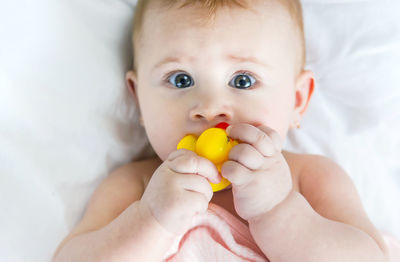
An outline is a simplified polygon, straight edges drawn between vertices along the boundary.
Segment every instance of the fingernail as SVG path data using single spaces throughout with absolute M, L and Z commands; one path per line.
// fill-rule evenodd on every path
M 222 176 L 219 172 L 217 179 L 217 183 L 220 183 L 222 179 Z
M 226 130 L 226 132 L 229 136 L 230 133 L 230 129 L 231 131 L 232 126 L 228 126 Z

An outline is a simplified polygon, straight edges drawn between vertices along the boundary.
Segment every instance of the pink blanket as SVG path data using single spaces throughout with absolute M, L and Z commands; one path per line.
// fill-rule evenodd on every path
M 221 207 L 217 205 L 210 203 L 208 212 L 203 215 L 199 215 L 195 217 L 192 228 L 187 232 L 176 240 L 172 248 L 168 252 L 164 261 L 169 262 L 187 261 L 194 262 L 225 261 L 233 262 L 240 261 L 269 261 L 261 251 L 253 239 L 251 235 L 248 227 L 230 213 Z M 388 234 L 383 234 L 390 251 L 390 262 L 400 262 L 400 243 L 394 238 Z
M 210 203 L 209 208 L 209 212 L 203 215 L 196 216 L 193 222 L 193 227 L 181 237 L 177 241 L 177 242 L 170 251 L 165 261 L 171 262 L 182 261 L 198 262 L 211 261 L 228 261 L 232 262 L 239 261 L 268 261 L 256 244 L 251 235 L 248 227 L 227 211 L 217 205 Z

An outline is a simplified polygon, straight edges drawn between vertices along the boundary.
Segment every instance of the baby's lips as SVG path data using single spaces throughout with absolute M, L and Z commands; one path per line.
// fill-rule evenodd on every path
M 224 130 L 226 130 L 226 129 L 229 125 L 229 124 L 225 122 L 222 122 L 220 123 L 215 126 L 216 128 L 220 128 Z

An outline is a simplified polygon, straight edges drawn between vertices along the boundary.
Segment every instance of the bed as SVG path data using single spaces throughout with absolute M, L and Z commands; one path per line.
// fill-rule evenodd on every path
M 35 1 L 9 0 L 0 2 L 0 204 L 2 211 L 0 217 L 0 261 L 49 261 L 57 245 L 80 219 L 90 196 L 105 176 L 121 164 L 153 154 L 138 121 L 137 111 L 125 88 L 124 73 L 131 67 L 130 30 L 135 0 L 39 0 Z M 365 208 L 373 223 L 382 231 L 400 238 L 400 100 L 400 0 L 303 0 L 307 49 L 307 67 L 316 73 L 316 88 L 310 107 L 301 124 L 301 128 L 290 133 L 284 148 L 296 152 L 326 155 L 340 164 L 352 178 L 359 192 Z

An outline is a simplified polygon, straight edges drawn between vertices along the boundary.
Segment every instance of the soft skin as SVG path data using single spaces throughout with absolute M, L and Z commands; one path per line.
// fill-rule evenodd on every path
M 333 163 L 316 157 L 307 164 L 321 169 L 310 168 L 305 165 L 300 174 L 298 186 L 300 190 L 296 190 L 292 186 L 293 181 L 291 171 L 279 145 L 279 135 L 273 130 L 265 126 L 255 127 L 245 124 L 236 124 L 227 130 L 230 136 L 243 142 L 232 149 L 229 159 L 222 167 L 222 175 L 232 182 L 232 190 L 234 203 L 237 214 L 248 222 L 252 236 L 268 258 L 273 261 L 389 261 L 386 246 L 379 235 L 370 223 L 361 207 L 355 189 L 344 172 Z M 367 226 L 367 232 L 360 230 L 363 226 Z
M 188 133 L 199 135 L 202 131 L 222 121 L 230 123 L 245 123 L 269 126 L 278 132 L 282 138 L 286 137 L 288 129 L 298 123 L 307 104 L 313 75 L 311 71 L 303 71 L 299 74 L 300 49 L 295 27 L 285 9 L 269 2 L 256 10 L 228 9 L 218 11 L 215 22 L 206 25 L 196 22 L 196 17 L 201 16 L 196 8 L 185 8 L 184 11 L 175 9 L 162 12 L 155 7 L 149 10 L 143 24 L 143 34 L 135 43 L 136 73 L 131 72 L 127 75 L 134 85 L 134 94 L 137 98 L 147 134 L 151 144 L 159 157 L 163 160 L 173 151 L 181 138 Z M 164 79 L 177 71 L 190 75 L 194 82 L 193 88 L 178 89 Z M 250 89 L 244 90 L 234 88 L 229 84 L 241 71 L 246 71 L 257 81 Z M 262 8 L 269 14 L 275 14 L 266 16 L 260 15 Z M 233 25 L 235 20 L 240 21 Z
M 131 71 L 126 74 L 127 84 L 140 109 L 147 135 L 158 157 L 125 165 L 106 178 L 93 195 L 82 220 L 59 246 L 53 261 L 160 261 L 177 235 L 188 229 L 192 216 L 205 212 L 210 201 L 220 205 L 247 224 L 258 246 L 271 261 L 352 261 L 387 261 L 387 249 L 380 234 L 368 219 L 352 182 L 343 170 L 331 161 L 321 156 L 292 154 L 281 149 L 288 130 L 297 126 L 307 107 L 314 88 L 313 73 L 306 70 L 299 70 L 300 50 L 296 30 L 286 10 L 275 1 L 254 1 L 253 10 L 226 8 L 218 11 L 214 23 L 200 25 L 195 18 L 203 16 L 198 8 L 192 6 L 179 10 L 175 8 L 164 10 L 153 4 L 146 14 L 141 37 L 135 41 L 136 72 Z M 232 125 L 227 131 L 231 137 L 242 142 L 230 151 L 229 159 L 222 167 L 221 173 L 232 182 L 232 188 L 213 194 L 208 181 L 218 182 L 220 178 L 214 164 L 188 150 L 175 150 L 177 143 L 186 134 L 198 134 L 220 122 L 226 122 Z M 241 89 L 231 84 L 242 73 L 256 80 L 249 88 Z M 193 85 L 180 89 L 173 80 L 178 74 L 184 74 L 193 80 Z

